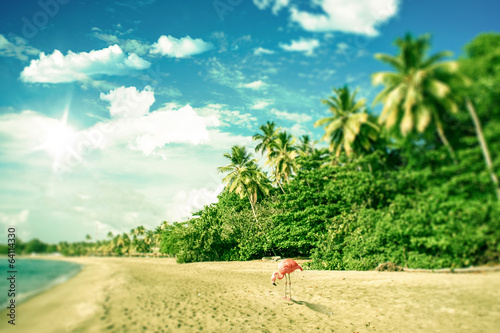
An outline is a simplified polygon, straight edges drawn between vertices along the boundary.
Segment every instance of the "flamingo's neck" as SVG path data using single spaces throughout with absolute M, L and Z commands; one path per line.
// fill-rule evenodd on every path
M 276 271 L 274 274 L 276 275 L 279 280 L 280 278 L 280 280 L 284 278 L 284 274 L 282 275 L 281 276 L 279 271 Z

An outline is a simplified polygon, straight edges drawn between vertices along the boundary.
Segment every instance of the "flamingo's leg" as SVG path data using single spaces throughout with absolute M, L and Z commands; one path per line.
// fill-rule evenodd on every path
M 284 299 L 287 299 L 287 284 L 288 280 L 287 278 L 287 274 L 285 274 L 285 292 Z
M 290 300 L 292 300 L 292 292 L 291 281 L 291 277 L 289 273 L 289 286 L 290 292 L 289 290 L 290 296 Z

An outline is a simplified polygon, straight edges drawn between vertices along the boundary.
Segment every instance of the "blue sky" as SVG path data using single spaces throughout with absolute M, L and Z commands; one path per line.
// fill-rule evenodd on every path
M 433 34 L 434 51 L 451 50 L 457 57 L 465 44 L 481 32 L 499 31 L 500 2 L 491 0 L 465 1 L 330 0 L 253 0 L 179 1 L 129 0 L 107 1 L 43 0 L 35 1 L 2 2 L 0 14 L 0 172 L 0 237 L 5 234 L 6 226 L 16 225 L 21 239 L 37 237 L 48 242 L 83 240 L 86 234 L 103 239 L 108 231 L 125 232 L 138 225 L 154 228 L 164 220 L 181 222 L 204 205 L 215 201 L 223 186 L 215 168 L 226 164 L 222 155 L 237 143 L 253 147 L 251 136 L 269 119 L 297 136 L 308 134 L 319 140 L 322 130 L 313 128 L 314 121 L 328 114 L 319 100 L 328 96 L 332 88 L 348 84 L 370 102 L 379 90 L 370 83 L 370 74 L 387 68 L 372 57 L 376 52 L 395 53 L 394 39 L 408 32 Z

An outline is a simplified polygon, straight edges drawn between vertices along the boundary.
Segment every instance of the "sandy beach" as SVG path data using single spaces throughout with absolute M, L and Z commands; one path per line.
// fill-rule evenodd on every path
M 500 273 L 446 274 L 337 271 L 301 271 L 292 273 L 293 301 L 283 300 L 284 280 L 278 281 L 277 288 L 271 284 L 270 278 L 278 264 L 274 262 L 217 262 L 176 265 L 174 259 L 140 258 L 82 258 L 63 259 L 85 264 L 81 272 L 68 281 L 19 305 L 15 327 L 8 325 L 4 310 L 0 327 L 2 332 L 261 332 L 443 332 L 500 332 Z

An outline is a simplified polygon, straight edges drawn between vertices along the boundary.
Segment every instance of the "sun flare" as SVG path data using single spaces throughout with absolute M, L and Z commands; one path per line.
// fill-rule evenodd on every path
M 42 146 L 42 148 L 55 158 L 56 160 L 60 158 L 71 146 L 74 139 L 76 133 L 71 127 L 67 125 L 67 110 L 61 119 L 55 124 L 50 124 L 53 126 L 43 126 L 47 128 L 45 128 L 46 138 Z
M 74 136 L 74 131 L 70 128 L 64 124 L 62 124 L 57 127 L 50 132 L 46 141 L 44 145 L 46 150 L 50 153 L 55 157 L 60 157 L 71 143 Z

